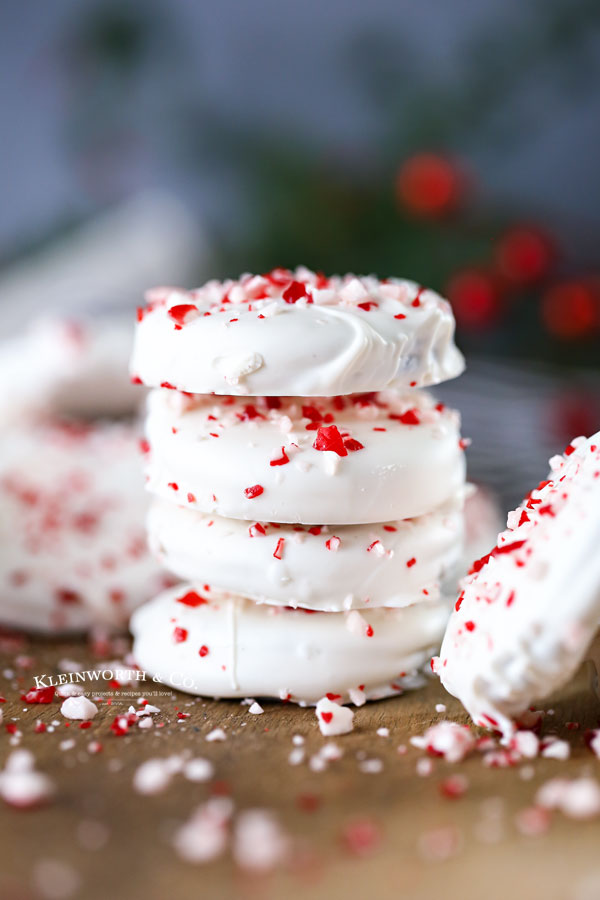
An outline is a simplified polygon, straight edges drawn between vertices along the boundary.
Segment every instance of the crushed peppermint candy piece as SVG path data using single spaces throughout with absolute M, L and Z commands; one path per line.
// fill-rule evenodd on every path
M 315 711 L 321 733 L 326 736 L 335 736 L 351 732 L 353 729 L 353 723 L 354 713 L 349 707 L 343 706 L 323 696 L 317 703 Z
M 413 746 L 424 749 L 432 755 L 442 757 L 447 761 L 453 763 L 460 762 L 475 749 L 476 742 L 468 727 L 450 721 L 444 720 L 430 727 L 423 736 L 413 737 L 409 740 Z
M 51 780 L 45 775 L 36 770 L 33 755 L 25 749 L 13 751 L 7 758 L 4 769 L 0 773 L 0 796 L 8 805 L 19 808 L 31 808 L 45 803 L 51 798 L 54 792 L 54 786 Z
M 272 812 L 260 809 L 250 809 L 240 813 L 235 822 L 232 847 L 234 860 L 240 868 L 256 872 L 265 872 L 271 870 L 285 861 L 289 848 L 289 839 Z
M 254 715 L 259 715 L 264 713 L 264 709 L 260 705 L 258 702 L 254 701 L 249 707 L 248 712 Z
M 225 731 L 221 728 L 215 728 L 206 735 L 205 740 L 209 742 L 220 741 L 226 740 L 226 735 Z
M 175 832 L 173 843 L 175 850 L 180 857 L 188 862 L 195 863 L 204 863 L 217 858 L 225 852 L 229 839 L 229 824 L 233 810 L 233 805 L 230 799 L 225 797 L 213 797 L 194 811 L 188 821 Z
M 66 718 L 77 720 L 90 720 L 95 717 L 98 711 L 98 707 L 90 700 L 82 695 L 67 697 L 63 702 L 61 706 L 61 713 Z
M 568 742 L 555 738 L 545 738 L 542 743 L 541 757 L 560 760 L 567 760 L 570 756 L 570 746 Z
M 546 809 L 558 809 L 568 817 L 578 819 L 588 819 L 600 816 L 600 786 L 596 780 L 590 777 L 583 777 L 571 780 L 560 778 L 553 779 L 545 783 L 538 791 L 536 795 L 536 804 Z

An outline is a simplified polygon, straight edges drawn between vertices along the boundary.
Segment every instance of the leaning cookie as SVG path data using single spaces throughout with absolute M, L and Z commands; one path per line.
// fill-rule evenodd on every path
M 508 740 L 515 729 L 513 718 L 566 683 L 573 675 L 588 652 L 600 623 L 600 432 L 588 440 L 577 437 L 561 456 L 552 458 L 550 475 L 508 517 L 508 529 L 499 535 L 497 543 L 488 555 L 474 564 L 457 601 L 438 657 L 433 666 L 448 691 L 458 697 L 477 724 L 500 730 Z
M 146 469 L 148 490 L 162 498 L 200 511 L 247 520 L 315 524 L 359 524 L 409 518 L 431 512 L 464 488 L 465 462 L 458 413 L 437 403 L 431 395 L 423 391 L 385 392 L 330 398 L 252 397 L 252 403 L 237 397 L 187 397 L 173 390 L 155 390 L 149 394 L 146 432 L 149 444 Z
M 134 637 L 133 656 L 141 669 L 166 684 L 190 693 L 216 698 L 265 697 L 294 701 L 303 705 L 314 704 L 327 693 L 339 699 L 358 703 L 397 694 L 416 683 L 415 674 L 427 662 L 430 649 L 438 645 L 448 616 L 448 601 L 444 599 L 400 609 L 354 610 L 347 613 L 311 612 L 257 604 L 244 598 L 189 584 L 170 589 L 135 611 L 130 624 Z
M 147 504 L 139 469 L 138 436 L 132 425 L 92 425 L 48 423 L 7 430 L 2 436 L 0 447 L 0 623 L 14 628 L 51 633 L 78 632 L 99 624 L 124 627 L 132 610 L 166 584 L 164 575 L 147 550 L 143 524 Z
M 423 387 L 458 376 L 464 370 L 464 360 L 454 343 L 454 321 L 450 305 L 434 292 L 409 281 L 349 275 L 326 277 L 300 267 L 295 271 L 277 269 L 263 276 L 243 275 L 238 281 L 211 282 L 192 292 L 173 288 L 156 288 L 147 294 L 147 306 L 139 311 L 131 372 L 134 379 L 154 388 L 167 383 L 179 390 L 197 394 L 317 396 L 333 396 L 391 388 Z

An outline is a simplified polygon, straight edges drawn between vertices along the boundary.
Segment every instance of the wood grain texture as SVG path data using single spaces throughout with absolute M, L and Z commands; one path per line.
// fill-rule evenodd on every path
M 253 716 L 240 703 L 205 701 L 156 687 L 160 697 L 134 688 L 134 696 L 122 696 L 130 689 L 115 692 L 110 705 L 104 704 L 88 730 L 64 723 L 57 703 L 27 707 L 18 697 L 37 673 L 57 671 L 63 658 L 74 659 L 87 668 L 96 663 L 83 644 L 40 641 L 14 647 L 5 641 L 0 658 L 0 696 L 6 698 L 0 746 L 1 765 L 12 748 L 4 725 L 14 720 L 22 734 L 21 745 L 34 751 L 38 767 L 56 781 L 57 795 L 47 807 L 23 812 L 0 804 L 0 900 L 34 900 L 45 895 L 35 886 L 36 863 L 59 859 L 77 872 L 81 884 L 71 896 L 95 900 L 162 900 L 166 898 L 317 898 L 395 898 L 473 900 L 513 897 L 552 900 L 597 900 L 600 896 L 599 822 L 568 821 L 557 813 L 547 834 L 526 838 L 515 825 L 515 815 L 531 803 L 538 785 L 552 776 L 600 775 L 600 764 L 584 746 L 583 731 L 597 725 L 598 710 L 583 676 L 543 708 L 555 707 L 555 715 L 546 719 L 545 730 L 555 730 L 573 744 L 570 761 L 534 760 L 532 780 L 523 780 L 523 765 L 510 769 L 487 769 L 478 754 L 455 767 L 435 759 L 429 777 L 416 775 L 416 762 L 424 754 L 411 747 L 401 756 L 396 748 L 443 717 L 466 722 L 464 710 L 433 680 L 424 690 L 357 709 L 354 732 L 336 739 L 345 755 L 321 773 L 287 763 L 294 733 L 306 736 L 307 755 L 324 745 L 312 710 L 265 702 L 263 715 Z M 179 860 L 170 843 L 174 830 L 215 790 L 231 794 L 237 811 L 257 807 L 274 811 L 294 842 L 291 861 L 267 876 L 252 876 L 236 867 L 229 853 L 208 865 L 194 866 Z M 132 788 L 133 772 L 144 759 L 186 751 L 213 760 L 216 770 L 214 782 L 194 785 L 178 774 L 164 793 L 143 797 Z M 162 709 L 152 730 L 135 729 L 118 738 L 108 728 L 116 712 L 123 711 L 141 695 Z M 343 836 L 349 824 L 367 819 L 374 823 L 382 837 L 364 858 L 348 851 Z M 457 801 L 444 798 L 439 783 L 456 771 L 468 777 L 468 792 Z M 107 844 L 96 850 L 82 846 L 82 833 L 92 822 L 107 828 Z M 447 859 L 433 859 L 425 849 L 438 831 L 451 848 Z M 358 767 L 361 754 L 384 761 L 381 774 L 365 774 Z M 35 734 L 36 719 L 62 721 L 53 734 Z M 218 725 L 226 730 L 227 741 L 207 744 L 204 736 Z M 92 756 L 86 748 L 92 739 L 102 742 L 102 752 Z M 31 669 L 15 665 L 20 654 L 32 657 Z M 75 748 L 61 751 L 59 744 L 67 738 L 75 739 Z M 435 703 L 446 703 L 447 713 L 436 713 Z M 375 734 L 381 726 L 391 730 L 388 738 Z M 191 715 L 178 723 L 177 709 Z M 580 723 L 579 731 L 565 728 L 572 721 Z

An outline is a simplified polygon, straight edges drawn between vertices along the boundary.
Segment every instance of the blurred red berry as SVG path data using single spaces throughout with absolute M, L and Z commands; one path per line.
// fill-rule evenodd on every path
M 463 192 L 464 182 L 462 175 L 453 163 L 441 156 L 433 153 L 419 153 L 405 161 L 398 172 L 396 183 L 397 197 L 402 206 L 414 214 L 429 218 L 437 218 L 456 208 Z
M 572 280 L 555 285 L 546 292 L 541 301 L 541 317 L 546 328 L 552 335 L 561 339 L 567 340 L 585 337 L 597 330 L 600 325 L 600 292 L 593 286 L 585 282 Z
M 541 231 L 532 227 L 523 226 L 512 228 L 498 241 L 496 248 L 496 260 L 500 273 L 509 280 L 518 284 L 529 284 L 540 280 L 548 274 L 555 257 L 555 249 L 551 239 Z
M 501 308 L 498 288 L 493 279 L 488 273 L 475 269 L 468 269 L 457 273 L 451 278 L 447 286 L 446 293 L 454 312 L 458 325 L 469 330 L 484 330 L 490 327 L 497 319 Z
M 576 389 L 566 390 L 551 399 L 548 411 L 548 422 L 554 439 L 558 444 L 569 443 L 574 436 L 589 436 L 597 430 L 600 422 L 600 398 L 593 392 L 583 387 Z

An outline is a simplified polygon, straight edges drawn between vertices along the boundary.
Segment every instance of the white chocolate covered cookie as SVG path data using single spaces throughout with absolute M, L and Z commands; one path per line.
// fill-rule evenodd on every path
M 148 490 L 161 498 L 205 512 L 254 521 L 320 524 L 360 524 L 410 518 L 431 512 L 461 491 L 466 473 L 459 415 L 421 391 L 393 392 L 330 398 L 277 398 L 189 397 L 172 390 L 154 390 L 149 395 L 146 431 L 149 444 L 146 469 Z
M 374 525 L 338 526 L 306 526 L 248 522 L 206 514 L 162 500 L 154 500 L 148 518 L 149 546 L 166 568 L 181 579 L 240 594 L 260 603 L 338 612 L 354 608 L 401 607 L 414 604 L 416 600 L 438 599 L 441 581 L 454 579 L 453 588 L 456 584 L 458 561 L 461 557 L 463 532 L 462 496 L 458 496 L 434 512 L 419 518 Z
M 413 682 L 414 675 L 428 660 L 432 647 L 438 646 L 448 615 L 448 602 L 442 599 L 401 609 L 382 609 L 341 613 L 310 612 L 256 604 L 240 597 L 201 589 L 187 584 L 170 589 L 134 612 L 131 623 L 134 640 L 133 654 L 139 667 L 167 685 L 195 694 L 212 697 L 269 697 L 313 705 L 327 693 L 344 702 L 359 702 L 400 693 Z
M 131 371 L 133 378 L 155 388 L 169 383 L 178 390 L 196 393 L 295 396 L 330 396 L 393 388 L 403 389 L 435 384 L 459 375 L 464 370 L 464 360 L 454 343 L 454 319 L 449 304 L 435 293 L 409 281 L 349 275 L 327 278 L 300 267 L 294 272 L 278 268 L 264 276 L 243 275 L 238 281 L 210 282 L 197 290 L 185 291 L 174 288 L 158 288 L 148 292 L 148 305 L 139 311 Z

